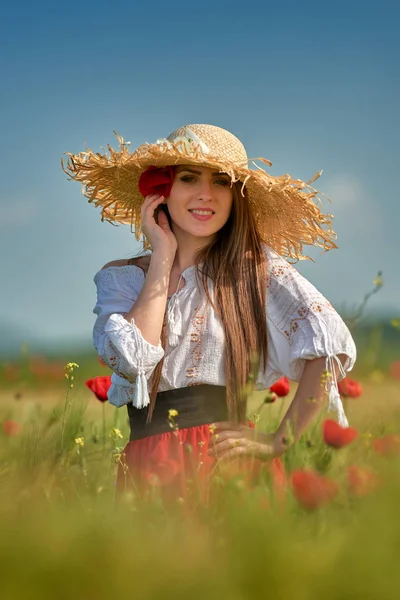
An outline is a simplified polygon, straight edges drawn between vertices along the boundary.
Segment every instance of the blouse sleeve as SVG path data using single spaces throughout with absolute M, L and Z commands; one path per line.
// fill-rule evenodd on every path
M 267 259 L 269 263 L 269 282 L 267 294 L 267 315 L 270 345 L 269 352 L 273 370 L 295 381 L 300 381 L 307 360 L 322 357 L 326 357 L 326 369 L 329 374 L 327 378 L 326 389 L 329 399 L 329 409 L 337 412 L 338 421 L 344 426 L 348 425 L 338 390 L 335 372 L 335 362 L 339 369 L 339 380 L 346 376 L 346 373 L 352 369 L 356 358 L 356 348 L 350 332 L 342 319 L 333 307 L 315 287 L 302 276 L 288 262 L 269 248 Z M 344 355 L 343 362 L 339 359 L 338 355 Z
M 149 404 L 149 398 L 147 382 L 157 365 L 164 355 L 164 351 L 160 344 L 156 347 L 145 340 L 133 319 L 129 323 L 122 314 L 129 312 L 137 298 L 144 281 L 144 275 L 141 269 L 132 265 L 105 268 L 97 273 L 94 278 L 97 289 L 97 302 L 93 310 L 97 317 L 93 330 L 93 344 L 102 360 L 111 368 L 116 375 L 134 385 L 133 404 L 139 409 Z

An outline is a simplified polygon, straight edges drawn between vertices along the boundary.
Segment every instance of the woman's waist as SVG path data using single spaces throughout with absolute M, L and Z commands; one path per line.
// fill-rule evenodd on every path
M 208 385 L 195 385 L 166 391 L 158 392 L 151 422 L 146 424 L 148 408 L 138 409 L 129 403 L 127 407 L 131 432 L 130 441 L 162 433 L 170 432 L 174 428 L 182 429 L 211 423 L 227 419 L 226 388 L 222 386 Z

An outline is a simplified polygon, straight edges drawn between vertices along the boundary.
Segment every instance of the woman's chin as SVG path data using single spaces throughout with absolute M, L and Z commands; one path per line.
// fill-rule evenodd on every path
M 196 237 L 206 238 L 214 235 L 219 229 L 209 223 L 199 223 L 194 225 L 185 223 L 186 224 L 178 225 L 178 230 L 183 231 L 186 235 L 190 235 Z

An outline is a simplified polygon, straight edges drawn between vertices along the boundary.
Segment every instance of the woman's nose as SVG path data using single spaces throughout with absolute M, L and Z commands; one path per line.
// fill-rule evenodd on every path
M 212 187 L 211 183 L 207 180 L 203 180 L 200 187 L 199 192 L 199 199 L 202 199 L 203 201 L 207 201 L 212 199 Z

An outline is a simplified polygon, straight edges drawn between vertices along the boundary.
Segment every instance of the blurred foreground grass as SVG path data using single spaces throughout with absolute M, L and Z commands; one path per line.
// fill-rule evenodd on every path
M 346 410 L 360 437 L 349 447 L 334 451 L 323 443 L 320 422 L 316 423 L 302 440 L 284 456 L 288 473 L 303 467 L 312 467 L 334 479 L 341 489 L 332 503 L 311 512 L 298 505 L 289 488 L 285 501 L 275 498 L 268 479 L 248 491 L 237 478 L 223 485 L 216 502 L 194 514 L 186 512 L 182 502 L 165 509 L 155 488 L 153 498 L 143 505 L 130 493 L 116 503 L 115 494 L 116 459 L 128 437 L 126 411 L 98 402 L 84 384 L 85 379 L 106 372 L 92 356 L 87 361 L 75 360 L 82 363 L 70 382 L 62 376 L 50 382 L 39 368 L 45 364 L 36 359 L 36 376 L 22 359 L 17 381 L 4 380 L 1 395 L 1 418 L 23 425 L 22 431 L 9 436 L 3 432 L 0 447 L 0 595 L 1 599 L 93 598 L 128 597 L 137 598 L 256 598 L 270 595 L 279 599 L 398 599 L 400 587 L 400 517 L 400 457 L 379 457 L 371 446 L 373 438 L 400 431 L 399 381 L 377 368 L 363 379 L 364 393 L 360 399 L 346 399 Z M 376 491 L 360 496 L 349 493 L 347 469 L 350 464 L 378 472 L 381 483 Z M 272 432 L 294 392 L 289 398 L 264 406 L 258 426 Z M 254 394 L 249 411 L 255 410 L 264 394 Z M 66 387 L 70 398 L 65 405 Z M 83 445 L 75 441 L 83 438 Z

